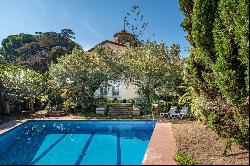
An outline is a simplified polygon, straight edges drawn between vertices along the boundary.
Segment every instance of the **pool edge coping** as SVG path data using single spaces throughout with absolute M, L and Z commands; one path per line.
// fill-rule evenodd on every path
M 68 118 L 62 117 L 51 117 L 49 118 L 31 119 L 17 120 L 13 120 L 6 123 L 0 125 L 0 135 L 1 135 L 27 122 L 38 121 L 91 121 L 96 120 L 96 121 L 100 120 L 105 121 L 153 121 L 157 122 L 157 120 L 148 119 L 142 120 L 144 119 L 77 119 L 66 117 Z
M 152 165 L 156 164 L 161 165 L 177 165 L 175 161 L 173 159 L 176 149 L 176 143 L 175 139 L 173 135 L 172 127 L 171 123 L 167 122 L 168 123 L 162 122 L 157 122 L 155 119 L 156 124 L 155 126 L 147 148 L 142 161 L 142 165 Z M 0 125 L 0 135 L 4 134 L 12 129 L 17 127 L 27 122 L 32 121 L 51 121 L 55 121 L 66 120 L 64 121 L 71 120 L 79 121 L 96 120 L 110 120 L 123 121 L 127 120 L 136 121 L 153 121 L 153 120 L 133 119 L 104 119 L 83 119 L 63 118 L 55 118 L 45 119 L 41 118 L 43 119 L 33 119 L 17 120 L 13 120 L 4 124 Z M 164 134 L 165 138 L 170 138 L 170 142 L 173 146 L 168 151 L 166 146 L 163 147 L 162 144 L 166 143 L 166 139 L 164 142 L 160 141 L 154 141 L 159 139 L 159 133 Z M 165 153 L 161 154 L 160 154 L 155 151 L 155 148 L 159 148 Z M 162 123 L 163 124 L 167 125 L 167 129 L 168 130 L 163 130 L 166 129 L 166 127 L 162 126 Z M 164 157 L 164 155 L 167 155 L 171 157 Z
M 156 124 L 149 143 L 142 162 L 142 165 L 177 165 L 176 161 L 173 158 L 175 155 L 177 148 L 176 144 L 176 140 L 173 134 L 172 128 L 172 124 L 170 122 L 166 122 L 164 123 L 158 122 Z
M 4 134 L 12 129 L 17 127 L 28 121 L 29 120 L 14 120 L 10 121 L 6 123 L 0 125 L 0 135 Z

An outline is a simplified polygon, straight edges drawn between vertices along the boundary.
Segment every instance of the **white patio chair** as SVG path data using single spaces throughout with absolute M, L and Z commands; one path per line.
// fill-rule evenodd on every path
M 178 117 L 178 113 L 176 113 L 177 107 L 178 106 L 171 106 L 171 107 L 167 115 L 168 115 L 169 118 L 173 118 Z
M 160 113 L 160 116 L 168 115 L 168 113 L 166 112 L 162 113 Z
M 178 113 L 178 117 L 181 119 L 182 119 L 186 116 L 188 116 L 188 107 L 182 107 L 181 111 Z
M 159 114 L 161 115 L 159 116 L 163 116 L 167 115 L 168 117 L 169 113 L 172 113 L 170 112 L 164 112 Z M 171 112 L 171 108 L 172 108 L 171 106 L 170 110 Z

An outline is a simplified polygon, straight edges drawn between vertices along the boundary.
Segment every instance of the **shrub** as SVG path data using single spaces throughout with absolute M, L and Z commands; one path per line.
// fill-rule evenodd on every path
M 157 109 L 156 110 L 160 112 L 167 112 L 169 110 L 170 106 L 168 103 L 164 103 L 162 104 L 158 104 Z
M 188 155 L 185 153 L 178 150 L 176 153 L 175 157 L 174 155 L 174 159 L 178 164 L 179 165 L 199 165 L 199 162 L 193 159 Z
M 191 90 L 191 110 L 193 115 L 198 118 L 207 122 L 210 127 L 214 129 L 218 133 L 237 143 L 243 147 L 249 150 L 249 135 L 248 131 L 249 127 L 249 102 L 245 101 L 249 99 L 249 21 L 249 4 L 248 0 L 236 1 L 238 0 L 211 0 L 207 1 L 201 0 L 179 0 L 180 7 L 185 17 L 181 25 L 188 33 L 187 37 L 191 46 L 190 51 L 190 55 L 187 59 L 187 64 L 185 68 L 184 75 L 185 82 Z M 186 101 L 182 99 L 178 104 L 182 104 Z
M 135 99 L 135 105 L 137 105 L 141 107 L 143 109 L 147 108 L 146 107 L 146 100 L 144 99 L 139 98 Z
M 76 104 L 73 102 L 69 100 L 65 100 L 63 104 L 64 108 L 66 111 L 73 110 L 76 108 Z
M 108 103 L 110 101 L 106 98 L 104 97 L 100 97 L 96 99 L 96 104 L 104 103 Z
M 179 98 L 178 103 L 178 104 L 180 107 L 187 106 L 189 107 L 191 103 L 191 96 L 187 93 L 185 94 Z
M 208 126 L 214 129 L 216 129 L 218 125 L 220 118 L 219 120 L 219 116 L 214 112 L 211 112 L 208 116 L 207 120 Z

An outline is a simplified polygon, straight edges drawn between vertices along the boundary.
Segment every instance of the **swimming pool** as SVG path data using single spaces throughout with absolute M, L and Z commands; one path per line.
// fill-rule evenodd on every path
M 110 165 L 133 164 L 141 164 L 152 134 L 155 125 L 155 121 L 144 121 L 140 120 L 136 121 L 125 121 L 121 120 L 115 121 L 109 120 L 105 120 L 63 121 L 42 121 L 29 121 L 1 135 L 0 136 L 0 164 L 29 164 L 33 165 L 48 164 L 73 164 L 77 165 L 92 164 Z

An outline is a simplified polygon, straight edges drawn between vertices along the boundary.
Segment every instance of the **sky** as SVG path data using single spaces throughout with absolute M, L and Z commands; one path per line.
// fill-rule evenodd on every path
M 24 33 L 34 34 L 36 32 L 60 32 L 61 29 L 69 28 L 75 32 L 75 41 L 81 45 L 86 50 L 107 39 L 112 40 L 115 33 L 123 30 L 123 20 L 126 14 L 131 8 L 134 5 L 138 5 L 144 17 L 144 21 L 148 22 L 148 26 L 144 33 L 140 38 L 145 40 L 149 38 L 158 42 L 163 42 L 168 45 L 175 44 L 179 44 L 181 49 L 181 54 L 184 58 L 189 54 L 186 50 L 189 45 L 185 37 L 186 34 L 180 25 L 183 19 L 183 16 L 179 8 L 178 0 L 0 0 L 0 42 L 9 35 Z

